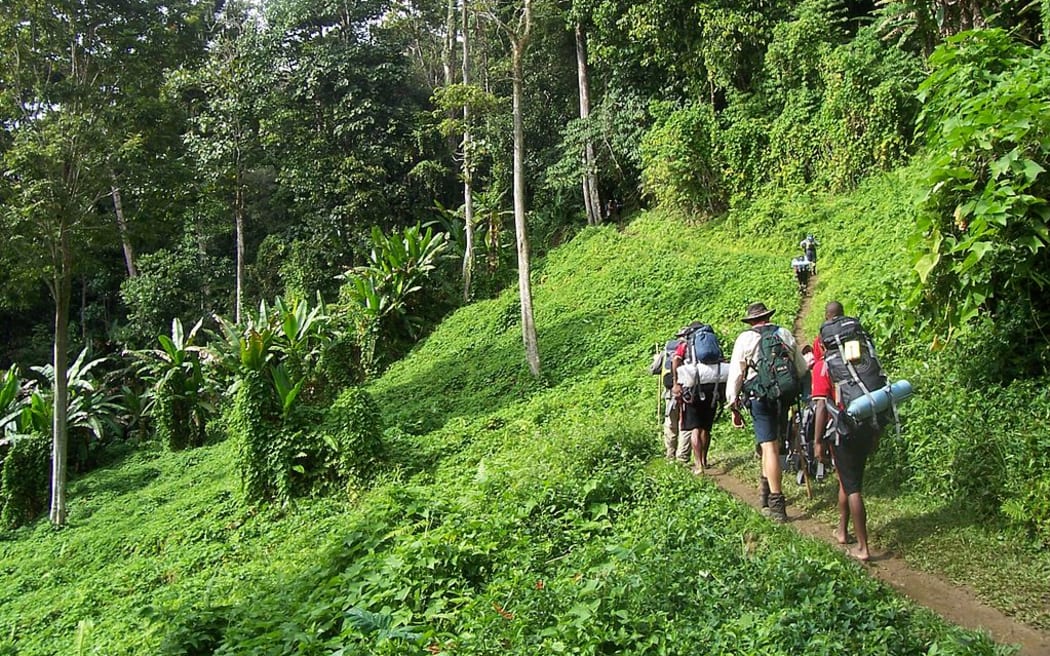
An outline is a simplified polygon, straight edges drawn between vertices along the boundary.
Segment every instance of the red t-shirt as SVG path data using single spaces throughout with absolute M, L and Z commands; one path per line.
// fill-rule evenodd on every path
M 678 345 L 675 352 L 675 356 L 684 360 L 686 354 L 686 350 L 688 346 L 688 342 L 684 340 L 681 340 Z
M 828 399 L 834 399 L 834 388 L 827 370 L 823 355 L 824 355 L 823 348 L 819 335 L 814 341 L 813 346 L 813 350 L 815 361 L 812 371 L 812 397 L 816 398 L 821 397 Z

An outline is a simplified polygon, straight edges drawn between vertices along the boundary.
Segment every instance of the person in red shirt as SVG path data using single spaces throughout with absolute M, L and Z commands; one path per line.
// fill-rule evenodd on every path
M 812 372 L 812 396 L 815 402 L 814 454 L 819 461 L 824 458 L 825 446 L 829 446 L 835 461 L 835 467 L 839 482 L 838 500 L 839 522 L 834 534 L 839 544 L 844 545 L 849 543 L 848 525 L 852 518 L 857 545 L 848 553 L 859 560 L 868 561 L 870 557 L 866 519 L 866 510 L 862 494 L 864 472 L 867 458 L 874 449 L 876 435 L 871 429 L 859 427 L 847 436 L 825 443 L 828 414 L 827 404 L 836 405 L 835 389 L 823 358 L 823 348 L 819 335 L 813 343 L 815 362 Z M 833 301 L 826 304 L 824 319 L 829 320 L 843 315 L 843 308 L 840 302 Z

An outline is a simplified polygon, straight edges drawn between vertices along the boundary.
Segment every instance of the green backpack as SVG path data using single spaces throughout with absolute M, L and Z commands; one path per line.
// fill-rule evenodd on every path
M 771 324 L 753 328 L 760 336 L 757 360 L 752 364 L 757 374 L 743 384 L 744 392 L 754 397 L 768 401 L 778 401 L 793 404 L 800 396 L 801 386 L 794 364 L 792 351 L 777 334 L 779 327 Z

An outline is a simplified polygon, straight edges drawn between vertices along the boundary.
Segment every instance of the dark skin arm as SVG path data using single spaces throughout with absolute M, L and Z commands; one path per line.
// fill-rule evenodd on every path
M 814 397 L 815 404 L 814 449 L 814 455 L 819 462 L 825 460 L 825 453 L 823 440 L 827 422 L 827 416 L 826 399 L 823 397 Z

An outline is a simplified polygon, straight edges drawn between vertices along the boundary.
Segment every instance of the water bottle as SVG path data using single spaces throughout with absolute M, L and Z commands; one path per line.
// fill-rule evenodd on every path
M 846 409 L 847 414 L 857 421 L 865 420 L 890 408 L 891 403 L 900 404 L 910 399 L 913 394 L 913 388 L 908 380 L 898 380 L 889 385 L 873 391 L 868 395 L 863 395 L 853 400 Z

